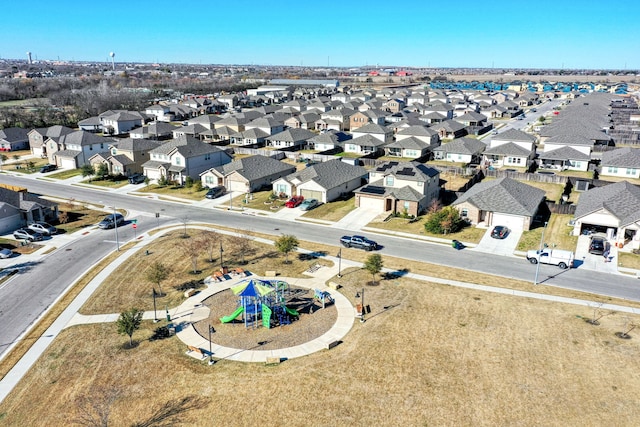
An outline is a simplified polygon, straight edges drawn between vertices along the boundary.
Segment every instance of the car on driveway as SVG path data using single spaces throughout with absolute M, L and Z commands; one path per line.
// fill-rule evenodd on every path
M 497 225 L 499 226 L 495 226 L 491 232 L 491 237 L 497 239 L 502 239 L 506 238 L 509 233 L 510 230 L 505 226 Z
M 12 250 L 6 248 L 2 248 L 1 250 L 0 248 L 0 259 L 6 259 L 11 257 L 12 255 L 13 257 L 13 251 L 10 251 Z
M 40 241 L 43 239 L 43 235 L 40 233 L 27 228 L 23 228 L 14 231 L 13 234 L 14 238 L 18 240 L 24 240 L 32 242 L 35 241 Z
M 597 255 L 603 255 L 608 246 L 608 242 L 607 242 L 605 237 L 599 236 L 593 236 L 590 238 L 589 249 L 589 253 Z
M 124 222 L 124 217 L 123 215 L 119 213 L 114 213 L 116 214 L 110 214 L 106 216 L 105 217 L 99 224 L 98 222 L 98 227 L 101 229 L 108 229 L 113 228 L 117 225 L 119 225 Z
M 47 165 L 43 165 L 40 169 L 40 173 L 45 173 L 49 172 L 54 171 L 57 169 L 57 166 L 53 164 L 45 164 Z
M 292 196 L 284 205 L 288 208 L 294 208 L 298 206 L 304 201 L 304 197 L 302 196 Z
M 138 173 L 135 173 L 128 178 L 129 183 L 132 184 L 139 184 L 145 182 L 146 176 L 142 174 Z
M 225 194 L 226 190 L 227 189 L 223 186 L 215 186 L 217 187 L 213 187 L 208 190 L 205 196 L 208 199 L 214 199 L 219 197 Z
M 29 224 L 27 228 L 40 233 L 44 235 L 49 236 L 57 233 L 57 229 L 51 225 L 45 222 L 36 222 Z
M 320 202 L 316 199 L 312 198 L 311 199 L 307 199 L 302 202 L 299 207 L 301 211 L 305 211 L 310 210 L 318 206 Z

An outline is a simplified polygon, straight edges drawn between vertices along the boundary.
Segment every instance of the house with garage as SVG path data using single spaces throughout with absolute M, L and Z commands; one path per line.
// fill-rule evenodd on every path
M 26 129 L 17 127 L 10 127 L 8 128 L 0 129 L 0 151 L 13 151 L 24 150 L 29 149 L 29 138 L 28 133 L 30 132 Z
M 384 152 L 384 147 L 387 143 L 370 134 L 366 134 L 349 140 L 344 143 L 343 149 L 345 153 L 352 153 L 360 155 L 382 155 Z
M 86 131 L 79 130 L 63 135 L 58 138 L 49 138 L 45 141 L 47 154 L 49 163 L 65 169 L 75 169 L 89 163 L 89 158 L 98 153 L 108 151 L 108 147 L 114 142 L 114 139 L 94 134 Z
M 296 171 L 296 167 L 272 158 L 260 155 L 255 155 L 235 160 L 229 163 L 206 170 L 200 174 L 201 181 L 204 187 L 212 187 L 223 185 L 227 190 L 232 192 L 249 193 L 258 191 L 265 188 L 271 188 L 274 181 L 280 178 L 288 176 Z
M 316 124 L 316 130 L 333 129 L 340 131 L 349 130 L 350 117 L 357 112 L 348 108 L 342 108 L 340 109 L 332 109 L 326 112 L 320 114 L 321 118 Z
M 261 117 L 252 120 L 245 125 L 245 131 L 252 129 L 258 129 L 269 135 L 274 135 L 281 132 L 285 131 L 285 126 L 283 122 L 275 119 L 271 117 Z
M 434 200 L 438 200 L 440 193 L 440 182 L 438 170 L 417 162 L 402 162 L 390 161 L 379 166 L 369 172 L 369 182 L 355 191 L 355 203 L 357 207 L 381 213 L 405 213 L 409 215 L 417 216 L 427 208 Z
M 0 234 L 6 234 L 33 222 L 42 221 L 55 221 L 58 216 L 58 204 L 32 193 L 29 193 L 26 188 L 10 187 L 0 185 Z
M 354 139 L 366 135 L 370 135 L 376 138 L 385 143 L 389 143 L 393 141 L 393 132 L 390 128 L 373 123 L 369 123 L 356 129 L 351 131 Z
M 483 162 L 485 166 L 489 166 L 497 168 L 505 166 L 511 166 L 527 168 L 530 164 L 536 155 L 536 138 L 532 135 L 516 129 L 509 129 L 497 135 L 491 139 L 489 148 L 484 151 L 483 156 Z
M 147 126 L 143 126 L 132 130 L 129 133 L 130 138 L 139 139 L 143 139 L 164 140 L 169 139 L 173 136 L 173 132 L 176 128 L 176 126 L 163 122 L 157 121 L 151 123 Z
M 545 191 L 504 176 L 504 178 L 481 182 L 474 185 L 457 199 L 453 204 L 459 211 L 462 218 L 475 225 L 482 224 L 487 227 L 502 225 L 514 230 L 529 230 L 537 213 L 545 208 Z
M 246 130 L 242 132 L 234 133 L 230 135 L 230 143 L 233 145 L 242 146 L 263 147 L 266 142 L 266 138 L 270 136 L 270 134 L 258 128 L 252 128 Z
M 382 126 L 385 124 L 385 119 L 388 114 L 381 110 L 375 109 L 371 109 L 367 110 L 361 110 L 354 113 L 350 118 L 350 123 L 349 127 L 351 131 L 352 131 L 369 123 L 373 123 Z
M 47 157 L 47 153 L 45 141 L 50 138 L 54 140 L 58 139 L 63 136 L 75 131 L 67 126 L 55 125 L 47 128 L 38 128 L 30 130 L 27 134 L 29 141 L 29 145 L 32 155 L 42 158 Z
M 173 113 L 168 105 L 158 104 L 153 105 L 149 106 L 145 109 L 145 113 L 155 121 L 166 122 L 170 122 L 175 120 L 175 114 Z
M 125 138 L 116 141 L 109 146 L 107 152 L 98 153 L 89 158 L 89 163 L 96 169 L 100 163 L 106 164 L 110 174 L 130 176 L 136 173 L 143 173 L 143 164 L 150 159 L 150 151 L 157 148 L 163 144 L 159 141 L 133 138 Z
M 301 195 L 307 199 L 314 198 L 323 203 L 327 203 L 349 194 L 363 183 L 367 174 L 366 170 L 360 166 L 355 166 L 336 159 L 314 164 L 273 182 L 273 193 L 290 196 Z
M 569 146 L 563 146 L 548 151 L 545 145 L 545 152 L 538 154 L 539 168 L 541 169 L 566 170 L 587 171 L 591 159 L 590 155 Z
M 201 137 L 201 133 L 211 130 L 200 124 L 196 123 L 194 124 L 188 124 L 188 125 L 175 128 L 172 130 L 173 138 L 175 139 L 184 136 L 189 136 L 201 140 L 205 137 Z
M 266 138 L 266 145 L 278 148 L 288 148 L 299 149 L 303 148 L 307 145 L 307 141 L 317 135 L 313 132 L 306 129 L 300 128 L 296 129 L 291 128 L 270 136 Z
M 86 119 L 82 120 L 77 123 L 79 130 L 83 130 L 89 132 L 96 133 L 100 133 L 103 131 L 101 118 L 97 116 L 93 116 Z
M 640 148 L 624 147 L 607 152 L 603 152 L 600 167 L 600 176 L 604 176 L 623 177 L 629 179 L 636 179 L 640 178 Z
M 166 142 L 150 151 L 150 159 L 142 165 L 144 173 L 149 179 L 157 180 L 163 177 L 172 182 L 184 185 L 186 178 L 190 177 L 194 180 L 200 180 L 200 174 L 210 168 L 223 165 L 232 161 L 232 157 L 225 151 L 216 146 L 213 146 L 188 136 L 184 136 Z
M 557 134 L 545 139 L 544 144 L 544 152 L 551 151 L 564 147 L 570 147 L 590 157 L 594 147 L 594 141 L 580 135 L 570 134 Z
M 462 138 L 458 138 L 434 148 L 433 151 L 435 160 L 442 160 L 459 163 L 468 164 L 479 164 L 482 159 L 482 154 L 486 148 L 486 144 L 478 139 L 464 137 Z
M 440 145 L 440 138 L 437 132 L 430 128 L 422 124 L 416 125 L 411 125 L 404 127 L 398 127 L 395 136 L 396 141 L 400 141 L 407 138 L 415 138 L 421 140 L 426 143 L 432 146 L 436 146 Z
M 384 146 L 385 154 L 386 156 L 395 157 L 400 157 L 413 160 L 425 157 L 431 152 L 433 146 L 416 137 L 409 137 L 407 138 L 399 139 Z
M 308 148 L 321 152 L 333 150 L 338 151 L 343 151 L 343 143 L 353 137 L 349 134 L 332 130 L 313 137 L 308 140 Z
M 610 241 L 624 245 L 631 244 L 632 249 L 640 249 L 640 212 L 640 188 L 626 181 L 620 181 L 606 186 L 593 188 L 581 193 L 574 216 L 574 235 L 580 235 L 586 229 L 599 231 L 607 234 Z
M 454 120 L 447 120 L 439 123 L 435 123 L 431 125 L 431 129 L 438 133 L 440 139 L 453 139 L 462 137 L 467 135 L 466 127 L 461 123 Z

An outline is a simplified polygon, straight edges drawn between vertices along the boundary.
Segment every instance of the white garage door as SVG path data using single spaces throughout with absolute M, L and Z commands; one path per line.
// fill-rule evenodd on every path
M 505 214 L 499 213 L 494 213 L 491 226 L 502 225 L 507 227 L 512 230 L 524 230 L 524 217 Z
M 318 191 L 303 189 L 301 189 L 300 194 L 301 195 L 306 199 L 316 199 L 322 202 L 323 198 L 322 192 Z
M 248 190 L 247 186 L 245 182 L 239 181 L 228 180 L 227 182 L 228 186 L 227 190 L 230 191 L 242 193 L 246 193 Z
M 60 167 L 64 169 L 76 169 L 76 164 L 75 159 L 71 159 L 64 158 L 60 159 Z
M 360 198 L 359 207 L 369 210 L 375 210 L 380 212 L 384 212 L 384 199 L 380 199 L 367 197 L 361 197 Z

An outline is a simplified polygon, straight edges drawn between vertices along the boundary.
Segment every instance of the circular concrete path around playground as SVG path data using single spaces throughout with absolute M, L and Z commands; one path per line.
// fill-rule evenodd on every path
M 172 320 L 176 328 L 176 336 L 189 347 L 200 349 L 202 353 L 187 351 L 190 356 L 203 359 L 208 358 L 210 345 L 213 359 L 218 360 L 229 360 L 243 362 L 265 362 L 275 360 L 285 360 L 300 357 L 331 348 L 342 340 L 353 326 L 356 311 L 347 298 L 339 292 L 328 288 L 321 279 L 317 278 L 304 279 L 279 277 L 266 279 L 270 280 L 275 279 L 287 282 L 292 286 L 314 290 L 328 291 L 334 299 L 334 303 L 337 310 L 337 319 L 331 328 L 321 336 L 300 345 L 284 348 L 268 350 L 249 350 L 226 347 L 216 344 L 214 339 L 210 344 L 208 339 L 200 335 L 195 329 L 192 323 L 203 319 L 203 301 L 215 294 L 229 289 L 245 279 L 261 279 L 255 276 L 249 276 L 208 284 L 206 289 L 189 298 L 175 310 Z

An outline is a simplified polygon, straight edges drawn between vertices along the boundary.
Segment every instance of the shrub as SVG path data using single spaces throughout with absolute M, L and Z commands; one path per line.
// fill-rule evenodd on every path
M 185 180 L 185 187 L 187 188 L 192 188 L 194 183 L 192 178 L 191 177 L 191 176 L 187 176 Z
M 464 224 L 460 217 L 458 210 L 451 206 L 447 206 L 437 211 L 429 213 L 426 217 L 425 226 L 425 230 L 430 233 L 437 234 L 444 234 L 456 232 L 462 228 Z

